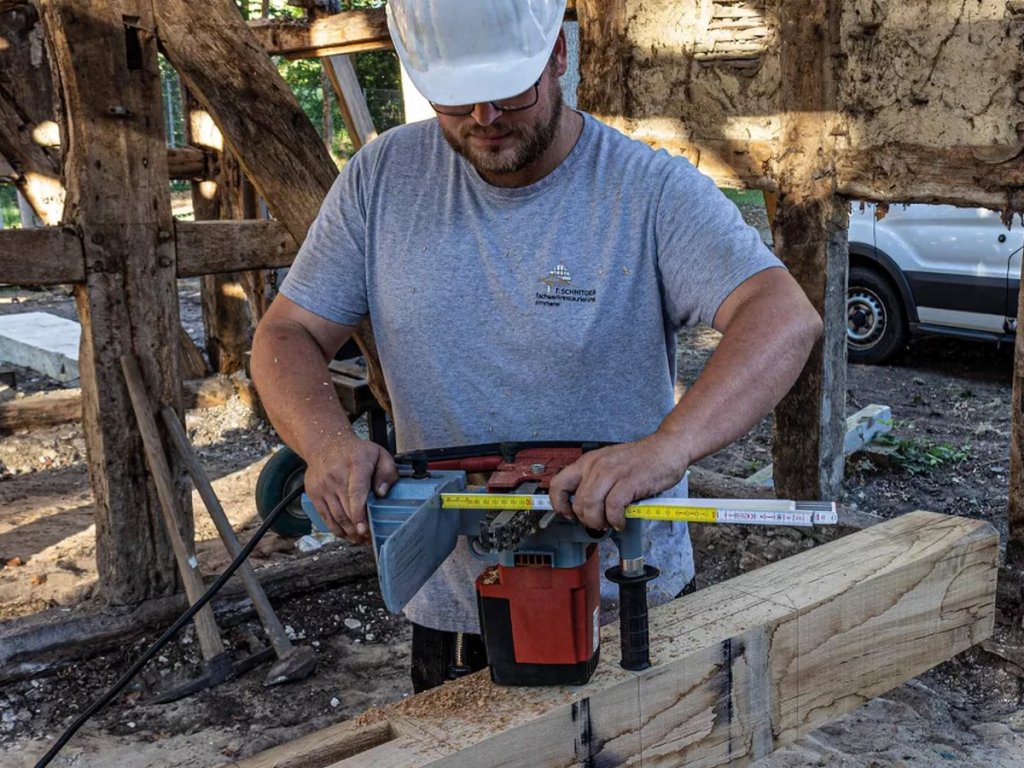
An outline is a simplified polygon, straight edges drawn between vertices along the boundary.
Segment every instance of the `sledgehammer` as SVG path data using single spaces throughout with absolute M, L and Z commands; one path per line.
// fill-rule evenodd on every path
M 291 643 L 259 582 L 252 565 L 246 561 L 241 564 L 238 571 L 279 660 L 270 669 L 264 681 L 265 686 L 304 679 L 314 671 L 317 662 L 315 651 L 307 646 L 296 646 Z M 198 491 L 218 531 L 225 546 L 232 558 L 240 556 L 241 548 L 234 531 L 191 444 L 174 410 L 165 406 L 161 411 L 161 417 L 169 437 L 182 460 Z

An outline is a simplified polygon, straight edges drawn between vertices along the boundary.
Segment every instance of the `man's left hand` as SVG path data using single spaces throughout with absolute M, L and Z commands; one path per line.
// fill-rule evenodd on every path
M 632 502 L 653 496 L 676 485 L 684 476 L 688 463 L 678 437 L 670 434 L 656 433 L 639 441 L 606 447 L 583 454 L 577 461 L 560 471 L 551 481 L 550 498 L 555 511 L 569 518 L 576 517 L 588 528 L 602 530 L 610 527 L 621 531 L 625 525 L 624 508 Z

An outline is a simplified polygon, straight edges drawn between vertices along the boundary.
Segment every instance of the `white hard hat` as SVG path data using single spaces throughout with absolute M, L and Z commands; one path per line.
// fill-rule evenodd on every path
M 541 76 L 558 36 L 564 16 L 566 0 L 390 0 L 387 4 L 387 22 L 395 48 L 413 83 L 427 100 L 442 105 L 470 104 L 512 97 L 529 89 Z

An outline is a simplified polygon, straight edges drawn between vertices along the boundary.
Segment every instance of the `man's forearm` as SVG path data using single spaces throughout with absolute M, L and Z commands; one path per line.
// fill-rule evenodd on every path
M 295 324 L 280 322 L 260 325 L 254 340 L 252 362 L 252 376 L 270 420 L 285 443 L 307 460 L 321 453 L 328 442 L 336 442 L 352 435 L 348 419 L 337 398 L 328 369 L 324 353 L 310 334 Z
M 796 381 L 821 330 L 820 319 L 801 294 L 796 306 L 776 303 L 777 299 L 766 295 L 749 301 L 733 318 L 705 369 L 660 426 L 658 432 L 672 436 L 678 443 L 687 465 L 724 447 L 745 434 L 782 399 Z M 782 323 L 777 320 L 780 306 L 794 310 Z

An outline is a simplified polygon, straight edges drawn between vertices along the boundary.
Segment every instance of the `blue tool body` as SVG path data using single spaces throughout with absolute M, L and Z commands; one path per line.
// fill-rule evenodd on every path
M 643 519 L 628 519 L 624 531 L 590 531 L 578 523 L 555 515 L 545 528 L 535 530 L 522 538 L 513 549 L 497 550 L 481 546 L 481 527 L 494 513 L 486 510 L 444 509 L 441 505 L 441 493 L 473 493 L 474 489 L 467 489 L 466 472 L 458 470 L 433 470 L 418 478 L 405 471 L 383 499 L 371 494 L 367 503 L 369 522 L 383 599 L 387 608 L 398 614 L 454 549 L 460 535 L 468 537 L 470 552 L 485 562 L 513 567 L 517 558 L 532 556 L 545 559 L 554 568 L 578 568 L 585 563 L 589 546 L 610 536 L 615 542 L 623 559 L 643 557 Z M 326 531 L 327 527 L 307 496 L 302 495 L 302 506 L 317 529 Z

